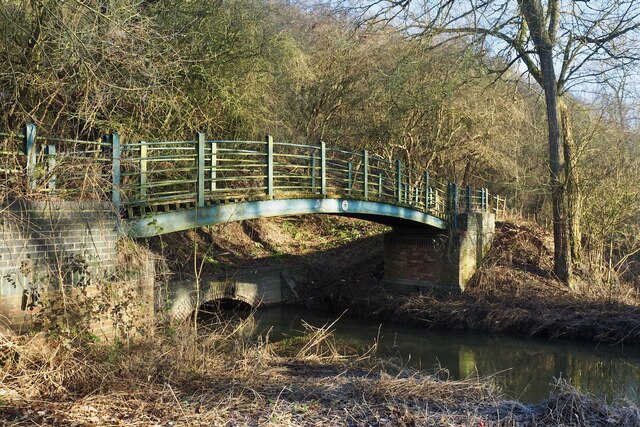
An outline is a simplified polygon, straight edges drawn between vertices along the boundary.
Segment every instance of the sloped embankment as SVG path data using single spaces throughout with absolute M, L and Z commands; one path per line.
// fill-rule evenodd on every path
M 341 312 L 347 308 L 351 314 L 426 326 L 430 328 L 500 331 L 558 338 L 580 339 L 615 344 L 640 344 L 640 302 L 634 287 L 620 283 L 612 286 L 599 280 L 587 271 L 578 271 L 573 288 L 569 288 L 553 275 L 553 244 L 550 234 L 536 225 L 524 223 L 498 222 L 494 243 L 483 263 L 462 294 L 429 293 L 409 296 L 390 295 L 380 284 L 383 271 L 382 252 L 372 251 L 358 263 L 351 263 L 348 257 L 339 255 L 346 248 L 337 248 L 335 262 L 341 269 L 326 270 L 321 262 L 299 279 L 310 304 Z
M 482 267 L 475 275 L 464 294 L 439 297 L 432 295 L 415 296 L 406 300 L 400 310 L 399 317 L 404 320 L 416 322 L 434 327 L 518 332 L 533 335 L 591 340 L 620 344 L 640 344 L 640 305 L 635 291 L 629 286 L 621 284 L 614 288 L 593 278 L 586 272 L 578 272 L 574 287 L 570 288 L 555 278 L 552 272 L 553 256 L 551 237 L 548 233 L 533 225 L 506 222 L 498 224 L 494 243 Z

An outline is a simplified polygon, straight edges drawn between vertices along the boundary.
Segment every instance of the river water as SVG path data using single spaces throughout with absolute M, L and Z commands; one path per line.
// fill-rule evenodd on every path
M 378 341 L 378 356 L 392 357 L 400 364 L 423 370 L 456 379 L 472 377 L 489 378 L 499 384 L 506 395 L 525 403 L 533 403 L 546 398 L 553 389 L 554 378 L 564 378 L 580 391 L 611 403 L 623 401 L 640 404 L 640 348 L 621 349 L 584 342 L 570 342 L 482 332 L 437 331 L 343 316 L 338 321 L 334 327 L 334 336 L 340 340 L 346 340 L 358 346 L 367 347 Z M 303 333 L 302 319 L 314 326 L 322 326 L 340 317 L 333 314 L 320 313 L 292 307 L 277 307 L 261 310 L 254 314 L 256 322 L 256 334 L 269 334 L 270 341 L 276 341 Z

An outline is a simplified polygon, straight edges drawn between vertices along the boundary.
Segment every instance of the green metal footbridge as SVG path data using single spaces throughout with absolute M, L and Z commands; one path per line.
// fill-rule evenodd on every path
M 119 215 L 121 231 L 133 237 L 146 237 L 213 224 L 256 218 L 317 213 L 341 215 L 366 219 L 391 225 L 401 224 L 442 229 L 457 225 L 457 214 L 464 211 L 503 211 L 505 199 L 490 195 L 486 189 L 474 189 L 436 180 L 428 172 L 405 168 L 400 160 L 385 159 L 366 151 L 354 152 L 328 146 L 322 142 L 316 145 L 279 142 L 268 136 L 262 141 L 236 141 L 207 139 L 203 133 L 197 133 L 192 140 L 123 142 L 116 132 L 98 141 L 57 138 L 39 136 L 31 123 L 19 134 L 0 133 L 0 179 L 6 195 L 13 193 L 35 197 L 52 197 L 71 200 L 111 200 Z

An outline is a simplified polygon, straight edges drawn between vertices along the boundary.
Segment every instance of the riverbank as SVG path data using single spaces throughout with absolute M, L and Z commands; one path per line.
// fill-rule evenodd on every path
M 308 282 L 303 286 L 311 300 L 311 307 L 321 306 L 339 313 L 347 309 L 351 314 L 430 328 L 506 332 L 553 338 L 585 340 L 620 346 L 627 345 L 640 345 L 640 301 L 637 288 L 627 283 L 608 283 L 587 271 L 577 272 L 575 287 L 569 288 L 552 275 L 552 242 L 549 233 L 532 224 L 508 222 L 497 223 L 495 242 L 485 260 L 462 294 L 448 294 L 433 292 L 416 295 L 391 295 L 380 283 L 383 271 L 382 255 L 374 253 L 366 266 L 360 265 L 356 271 L 344 269 L 342 278 L 332 279 L 328 285 L 317 290 Z
M 553 247 L 550 233 L 532 223 L 517 220 L 497 223 L 495 241 L 483 264 L 462 294 L 427 293 L 420 295 L 390 295 L 380 283 L 383 275 L 383 234 L 388 228 L 369 222 L 330 216 L 310 215 L 304 217 L 258 220 L 220 225 L 151 239 L 149 244 L 159 257 L 168 260 L 172 278 L 193 279 L 195 265 L 201 275 L 216 274 L 260 266 L 279 266 L 291 272 L 304 305 L 310 308 L 328 309 L 338 314 L 346 310 L 353 315 L 432 328 L 506 332 L 544 337 L 593 341 L 614 345 L 640 345 L 640 298 L 637 287 L 619 282 L 608 282 L 596 265 L 589 271 L 577 271 L 575 286 L 571 289 L 555 278 L 552 273 Z
M 328 329 L 312 329 L 304 338 L 288 344 L 274 344 L 249 338 L 241 326 L 229 324 L 196 336 L 189 324 L 178 329 L 163 328 L 131 345 L 84 343 L 70 347 L 25 337 L 0 337 L 3 354 L 3 374 L 0 380 L 0 417 L 7 426 L 47 425 L 78 426 L 126 425 L 131 426 L 230 425 L 316 426 L 333 425 L 368 426 L 384 425 L 403 426 L 433 425 L 454 426 L 553 426 L 562 424 L 568 426 L 600 425 L 633 426 L 640 424 L 640 415 L 636 407 L 615 408 L 581 395 L 561 381 L 548 400 L 532 405 L 525 405 L 504 399 L 490 382 L 480 380 L 442 381 L 432 376 L 394 366 L 365 352 L 357 353 L 334 340 Z

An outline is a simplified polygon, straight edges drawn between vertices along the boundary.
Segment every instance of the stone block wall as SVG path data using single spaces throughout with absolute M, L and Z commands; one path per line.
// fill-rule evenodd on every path
M 454 231 L 456 236 L 458 251 L 458 286 L 462 292 L 466 285 L 482 262 L 484 258 L 491 246 L 495 232 L 495 215 L 490 213 L 468 213 L 460 216 L 459 220 L 460 224 L 459 229 Z
M 13 329 L 17 329 L 34 314 L 33 304 L 49 290 L 65 286 L 76 287 L 89 284 L 89 280 L 102 278 L 114 270 L 117 256 L 116 245 L 118 239 L 115 215 L 111 203 L 85 202 L 16 200 L 3 205 L 0 214 L 0 323 Z

